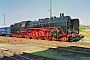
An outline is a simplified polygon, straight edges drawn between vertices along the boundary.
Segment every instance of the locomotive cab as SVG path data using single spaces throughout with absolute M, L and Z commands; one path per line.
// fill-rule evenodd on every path
M 11 33 L 14 34 L 19 34 L 20 32 L 20 21 L 19 23 L 15 23 L 11 29 Z
M 22 21 L 21 24 L 20 29 L 22 32 L 25 28 L 26 26 L 26 22 L 28 21 Z
M 21 32 L 19 31 L 23 31 L 26 27 L 26 24 L 27 26 L 29 21 L 21 21 L 23 22 L 15 23 L 11 29 L 11 33 L 15 34 L 19 34 Z
M 72 33 L 79 34 L 79 19 L 72 19 L 68 21 L 67 26 L 67 33 L 70 34 Z

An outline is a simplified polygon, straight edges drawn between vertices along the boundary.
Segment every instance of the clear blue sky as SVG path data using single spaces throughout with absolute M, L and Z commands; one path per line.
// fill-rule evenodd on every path
M 4 21 L 3 16 L 4 13 L 6 17 L 6 22 L 7 26 L 9 24 L 15 23 L 13 22 L 18 22 L 24 20 L 38 20 L 40 18 L 49 17 L 49 11 L 48 11 L 50 8 L 50 0 L 0 0 L 0 25 L 3 25 L 3 19 Z M 90 25 L 90 0 L 52 0 L 52 5 L 53 3 L 52 8 L 53 16 L 59 16 L 60 11 L 61 12 L 63 12 L 66 14 L 64 15 L 69 15 L 73 18 L 79 18 L 80 20 L 80 24 L 89 25 Z

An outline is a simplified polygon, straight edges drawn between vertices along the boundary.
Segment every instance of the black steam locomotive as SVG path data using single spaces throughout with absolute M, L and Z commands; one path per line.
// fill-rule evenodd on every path
M 37 39 L 41 40 L 45 39 L 46 40 L 54 40 L 52 41 L 59 40 L 64 42 L 67 41 L 73 41 L 75 38 L 80 37 L 79 32 L 79 19 L 71 19 L 71 17 L 69 16 L 64 16 L 64 13 L 60 13 L 60 17 L 54 17 L 48 18 L 40 19 L 37 21 L 25 21 L 19 22 L 14 24 L 12 29 L 11 30 L 11 34 L 13 37 L 17 37 L 21 38 L 19 37 L 23 38 L 21 37 L 28 38 Z

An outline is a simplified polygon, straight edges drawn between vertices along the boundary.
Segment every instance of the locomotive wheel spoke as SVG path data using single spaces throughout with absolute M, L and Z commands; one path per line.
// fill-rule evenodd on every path
M 17 33 L 17 38 L 19 38 L 19 35 Z
M 32 39 L 35 39 L 36 37 L 36 35 L 35 37 L 33 33 L 32 35 Z
M 67 37 L 66 39 L 67 43 L 69 41 L 69 37 Z
M 27 35 L 25 35 L 25 38 L 29 38 L 29 36 Z
M 55 41 L 55 37 L 53 35 L 52 40 Z
M 38 37 L 38 40 L 42 40 L 42 38 L 40 37 Z
M 32 33 L 31 37 L 32 35 L 32 39 L 36 39 L 37 37 L 38 36 L 36 31 L 32 31 L 31 35 Z
M 17 37 L 18 37 L 17 33 L 16 36 Z
M 61 41 L 64 42 L 64 38 L 63 37 Z
M 46 40 L 50 40 L 49 39 L 47 36 L 43 38 Z
M 68 41 L 67 40 L 67 38 L 66 37 L 62 37 L 61 41 L 64 42 Z
M 19 38 L 19 35 L 17 33 L 17 38 Z
M 32 34 L 32 39 L 35 39 L 35 35 L 33 31 Z
M 16 33 L 15 36 L 16 37 L 17 37 Z
M 52 37 L 49 37 L 49 40 L 52 40 Z
M 15 34 L 12 36 L 15 37 Z

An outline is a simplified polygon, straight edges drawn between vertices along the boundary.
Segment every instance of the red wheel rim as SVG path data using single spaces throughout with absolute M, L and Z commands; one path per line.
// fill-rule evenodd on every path
M 29 38 L 29 36 L 27 35 L 25 35 L 25 38 Z
M 66 42 L 67 40 L 66 36 L 65 38 L 64 36 L 61 40 L 62 42 Z
M 52 37 L 52 40 L 55 41 L 55 37 Z
M 42 38 L 40 37 L 38 37 L 38 40 L 42 40 Z
M 49 38 L 48 37 L 44 37 L 45 40 L 49 40 Z

